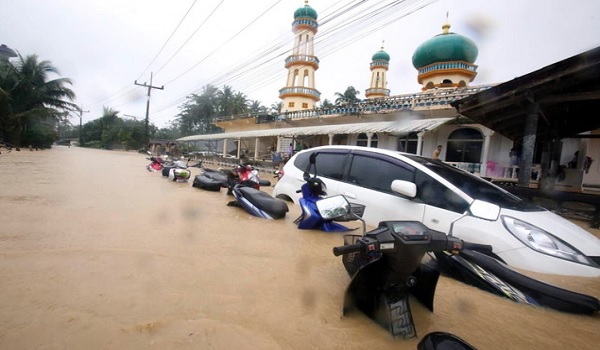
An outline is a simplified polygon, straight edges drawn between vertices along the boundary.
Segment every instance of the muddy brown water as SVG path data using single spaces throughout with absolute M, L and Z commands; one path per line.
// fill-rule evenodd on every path
M 422 336 L 433 331 L 452 332 L 480 349 L 598 349 L 600 345 L 600 316 L 574 315 L 512 302 L 445 277 L 440 278 L 436 293 L 433 314 L 413 300 L 411 305 L 418 335 L 415 340 L 396 339 L 358 311 L 342 317 L 341 308 L 344 291 L 349 279 L 338 257 L 333 256 L 332 247 L 342 244 L 342 234 L 298 230 L 293 223 L 300 209 L 292 204 L 285 220 L 269 220 L 252 217 L 241 209 L 225 205 L 233 198 L 224 193 L 199 190 L 186 183 L 171 183 L 159 173 L 145 171 L 148 160 L 140 153 L 96 150 L 56 146 L 50 150 L 1 153 L 0 161 L 0 349 L 414 349 Z M 600 298 L 600 278 L 584 278 L 532 275 L 547 282 Z M 193 167 L 193 177 L 201 170 Z

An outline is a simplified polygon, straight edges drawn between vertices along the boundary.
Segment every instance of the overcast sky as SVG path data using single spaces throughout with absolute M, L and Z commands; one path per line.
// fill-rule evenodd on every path
M 101 117 L 103 106 L 144 119 L 148 89 L 133 83 L 150 84 L 159 88 L 151 90 L 150 121 L 160 127 L 166 126 L 177 114 L 181 105 L 191 93 L 200 93 L 208 83 L 220 88 L 227 85 L 268 107 L 279 102 L 278 91 L 284 86 L 287 72 L 283 65 L 293 46 L 291 26 L 294 11 L 305 5 L 303 0 L 0 0 L 0 42 L 24 56 L 35 54 L 57 67 L 61 76 L 72 79 L 77 104 L 84 107 L 83 122 Z M 404 0 L 310 0 L 308 4 L 318 12 L 319 29 L 315 41 L 315 53 L 321 62 L 316 74 L 316 87 L 321 93 L 321 99 L 335 100 L 335 93 L 352 86 L 359 90 L 362 99 L 369 82 L 371 56 L 382 47 L 391 57 L 388 75 L 388 87 L 393 95 L 421 91 L 411 57 L 420 44 L 441 32 L 447 13 L 452 32 L 470 37 L 479 47 L 478 75 L 472 85 L 501 83 L 580 53 L 600 45 L 600 0 Z

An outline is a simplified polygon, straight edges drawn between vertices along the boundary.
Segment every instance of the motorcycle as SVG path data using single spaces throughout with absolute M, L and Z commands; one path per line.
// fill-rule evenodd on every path
M 433 300 L 440 270 L 422 261 L 426 253 L 431 253 L 446 256 L 451 260 L 455 256 L 476 256 L 479 260 L 471 260 L 468 265 L 455 265 L 456 269 L 470 275 L 474 281 L 500 291 L 505 297 L 513 296 L 512 300 L 534 305 L 550 307 L 558 310 L 579 313 L 594 313 L 600 311 L 600 301 L 596 298 L 549 285 L 517 273 L 495 258 L 491 246 L 466 242 L 452 235 L 455 222 L 468 215 L 484 220 L 495 220 L 500 210 L 481 200 L 475 200 L 467 211 L 452 223 L 449 234 L 431 230 L 421 223 L 414 221 L 382 221 L 377 228 L 359 235 L 344 235 L 344 246 L 333 247 L 333 255 L 338 256 L 342 255 L 342 262 L 351 279 L 344 298 L 343 315 L 356 307 L 376 322 L 390 331 L 394 337 L 401 336 L 407 339 L 417 337 L 409 303 L 409 295 L 412 295 L 428 309 L 433 311 Z M 341 195 L 334 200 L 326 199 L 332 203 L 320 204 L 321 215 L 327 218 L 334 218 L 339 215 L 349 215 L 350 206 L 347 200 Z
M 180 160 L 174 162 L 174 166 L 169 171 L 168 175 L 168 179 L 175 182 L 187 182 L 191 176 L 191 172 L 189 169 L 189 163 L 190 159 L 188 158 L 187 162 Z
M 165 161 L 160 157 L 156 156 L 154 156 L 149 152 L 146 153 L 150 156 L 145 159 L 147 159 L 151 161 L 145 168 L 149 171 L 155 172 L 162 171 L 165 165 Z
M 241 207 L 254 216 L 269 219 L 279 219 L 284 218 L 289 209 L 285 201 L 273 197 L 267 193 L 251 186 L 240 184 L 233 185 L 232 192 L 236 200 L 228 202 L 227 206 L 232 206 Z
M 325 183 L 321 179 L 317 177 L 316 164 L 316 158 L 319 153 L 312 153 L 309 159 L 309 163 L 303 175 L 305 182 L 298 191 L 302 196 L 299 200 L 301 211 L 300 216 L 293 222 L 297 224 L 299 229 L 317 229 L 329 232 L 342 232 L 352 230 L 346 226 L 338 223 L 357 220 L 357 217 L 361 218 L 364 211 L 365 206 L 357 204 L 351 204 L 351 215 L 344 215 L 329 219 L 325 219 L 319 212 L 317 204 L 327 196 Z M 310 175 L 311 168 L 314 168 L 314 175 Z
M 476 350 L 473 346 L 457 336 L 446 332 L 434 331 L 436 332 L 431 332 L 424 336 L 419 342 L 417 346 L 417 350 Z

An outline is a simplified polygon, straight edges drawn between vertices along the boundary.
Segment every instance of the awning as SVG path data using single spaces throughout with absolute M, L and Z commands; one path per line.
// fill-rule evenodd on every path
M 271 137 L 275 136 L 290 137 L 317 135 L 340 134 L 379 133 L 384 132 L 400 136 L 404 136 L 413 133 L 433 130 L 450 121 L 456 118 L 434 118 L 430 119 L 421 119 L 406 121 L 393 121 L 375 122 L 329 125 L 324 125 L 300 127 L 253 130 L 212 134 L 193 135 L 177 139 L 176 141 L 180 142 L 206 140 L 251 138 L 260 137 Z
M 576 137 L 580 133 L 600 128 L 600 118 L 595 117 L 600 106 L 600 46 L 593 49 L 542 68 L 533 72 L 450 103 L 462 115 L 497 132 L 515 142 L 523 139 L 532 109 L 537 106 L 539 117 L 535 125 L 537 137 L 547 139 Z

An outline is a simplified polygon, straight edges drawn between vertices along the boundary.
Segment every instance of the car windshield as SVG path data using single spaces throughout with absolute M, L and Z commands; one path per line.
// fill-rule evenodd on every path
M 534 204 L 527 202 L 512 194 L 493 185 L 488 181 L 459 169 L 439 161 L 434 161 L 428 158 L 407 154 L 402 154 L 406 157 L 418 163 L 447 180 L 462 191 L 472 198 L 481 200 L 498 205 L 503 208 L 522 211 L 538 211 L 544 209 Z

